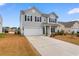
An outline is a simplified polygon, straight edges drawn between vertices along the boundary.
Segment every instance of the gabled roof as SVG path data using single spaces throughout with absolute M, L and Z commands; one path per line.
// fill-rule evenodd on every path
M 44 17 L 49 17 L 51 15 L 47 14 L 40 14 Z
M 56 16 L 57 19 L 59 17 L 55 14 L 57 13 L 51 12 L 53 13 L 46 14 L 42 14 L 42 16 L 47 17 L 49 17 L 51 14 Z
M 58 18 L 57 14 L 55 12 L 51 12 L 53 13 L 49 13 L 55 15 L 56 17 L 57 18 Z
M 68 22 L 57 22 L 63 25 L 68 28 L 72 27 L 75 23 L 79 23 L 79 21 L 72 21 Z
M 21 14 L 25 14 L 26 13 L 22 10 L 21 9 Z
M 26 10 L 28 13 L 28 11 L 33 9 L 40 13 L 41 15 L 45 17 L 49 17 L 51 14 L 56 16 L 58 19 L 58 17 L 55 12 L 54 12 L 47 14 L 41 12 L 35 7 L 33 7 L 31 8 L 23 11 L 22 9 L 21 13 L 24 14 Z
M 32 8 L 25 10 L 26 11 L 32 10 L 33 9 L 40 13 L 41 15 L 41 13 L 36 7 L 32 7 Z

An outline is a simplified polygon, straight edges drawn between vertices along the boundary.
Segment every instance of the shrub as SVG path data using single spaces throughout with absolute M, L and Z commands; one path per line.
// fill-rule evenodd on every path
M 21 34 L 20 29 L 21 28 L 18 28 L 18 32 L 16 33 Z
M 78 32 L 76 34 L 79 38 L 79 32 Z
M 19 30 L 17 33 L 20 34 L 21 34 Z
M 64 31 L 62 30 L 60 33 L 60 35 L 64 35 Z
M 5 33 L 8 33 L 7 29 L 6 31 L 5 29 Z
M 71 34 L 74 35 L 75 34 L 73 30 Z
M 50 37 L 55 37 L 57 35 L 66 35 L 63 30 L 61 31 L 58 30 L 57 32 L 51 34 Z
M 56 33 L 56 35 L 64 35 L 64 31 L 63 30 L 59 31 L 59 29 Z
M 49 36 L 51 37 L 55 37 L 56 33 L 53 33 Z
M 18 28 L 15 32 L 15 34 L 21 35 L 20 28 Z
M 15 31 L 15 34 L 19 34 L 20 35 L 21 34 L 20 31 Z

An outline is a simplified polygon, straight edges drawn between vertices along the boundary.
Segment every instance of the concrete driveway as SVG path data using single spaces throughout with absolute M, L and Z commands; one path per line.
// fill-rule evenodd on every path
M 26 36 L 31 44 L 32 44 L 39 53 L 43 56 L 77 56 L 78 55 L 79 57 L 79 46 L 69 43 L 62 41 L 52 38 L 45 36 Z

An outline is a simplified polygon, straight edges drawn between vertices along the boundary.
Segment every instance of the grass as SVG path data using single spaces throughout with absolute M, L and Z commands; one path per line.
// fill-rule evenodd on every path
M 79 37 L 78 37 L 74 35 L 58 35 L 53 38 L 55 38 L 61 40 L 72 43 L 78 45 L 79 45 Z
M 35 56 L 40 55 L 28 41 L 27 38 L 26 38 L 23 36 L 10 34 L 5 34 L 5 38 L 0 38 L 1 39 L 3 40 L 0 40 L 0 55 L 3 56 Z M 2 35 L 4 35 L 3 33 Z M 1 37 L 2 37 L 2 36 L 1 35 Z
M 0 33 L 0 38 L 4 38 L 5 36 L 5 34 L 4 33 Z

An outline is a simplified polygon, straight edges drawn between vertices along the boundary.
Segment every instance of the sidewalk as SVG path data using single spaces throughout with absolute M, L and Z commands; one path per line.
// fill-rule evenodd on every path
M 27 36 L 27 37 L 29 41 L 36 49 L 42 56 L 75 56 L 79 55 L 79 46 L 69 43 L 63 41 L 57 40 L 56 39 L 44 36 Z

